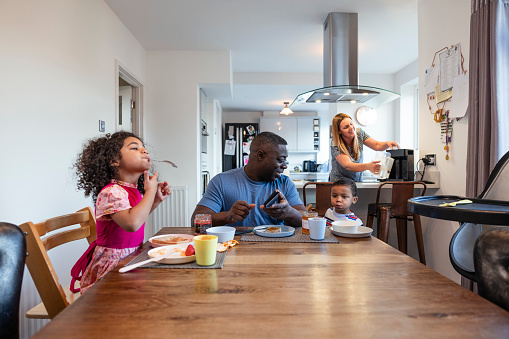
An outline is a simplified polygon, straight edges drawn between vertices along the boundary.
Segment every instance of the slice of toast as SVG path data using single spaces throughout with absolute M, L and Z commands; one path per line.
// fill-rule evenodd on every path
M 265 232 L 270 233 L 281 233 L 281 227 L 268 227 L 265 231 Z

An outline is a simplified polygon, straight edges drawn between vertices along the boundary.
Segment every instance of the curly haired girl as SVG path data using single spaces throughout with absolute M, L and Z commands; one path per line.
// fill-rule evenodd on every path
M 167 182 L 157 183 L 157 171 L 153 176 L 149 176 L 148 171 L 151 167 L 151 160 L 147 151 L 144 147 L 142 140 L 132 133 L 123 131 L 109 135 L 90 140 L 85 146 L 74 165 L 78 179 L 78 189 L 84 190 L 86 196 L 92 195 L 95 205 L 95 213 L 97 225 L 97 240 L 91 243 L 88 249 L 73 267 L 71 272 L 72 278 L 71 289 L 74 293 L 80 290 L 74 288 L 75 281 L 79 280 L 82 294 L 109 271 L 116 267 L 120 261 L 139 247 L 143 243 L 145 221 L 148 216 L 171 192 Z

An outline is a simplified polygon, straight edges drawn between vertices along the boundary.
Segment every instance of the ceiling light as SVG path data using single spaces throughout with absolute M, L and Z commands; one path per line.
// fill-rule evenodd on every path
M 317 99 L 319 100 L 315 100 L 316 103 L 321 103 L 321 100 Z
M 354 104 L 358 101 L 355 100 L 351 100 L 350 103 Z
M 281 112 L 280 110 L 280 114 L 286 115 L 293 114 L 293 112 L 288 106 L 289 102 L 284 102 L 285 106 L 282 110 Z
M 326 96 L 330 95 L 330 93 L 326 92 L 323 94 Z

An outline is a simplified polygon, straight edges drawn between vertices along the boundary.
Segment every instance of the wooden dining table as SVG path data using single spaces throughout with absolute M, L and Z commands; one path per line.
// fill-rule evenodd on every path
M 371 338 L 387 337 L 394 338 L 424 337 L 431 338 L 509 338 L 509 313 L 372 236 L 356 239 L 338 237 L 339 243 L 242 242 L 229 250 L 222 269 L 189 269 L 139 268 L 123 274 L 114 269 L 35 334 L 33 338 L 168 338 L 303 338 L 342 337 Z M 161 234 L 192 233 L 192 228 L 162 228 Z M 119 269 L 135 257 L 136 252 L 121 263 Z

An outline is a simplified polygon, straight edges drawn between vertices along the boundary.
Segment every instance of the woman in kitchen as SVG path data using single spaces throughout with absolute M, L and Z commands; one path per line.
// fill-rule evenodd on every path
M 332 125 L 333 139 L 331 143 L 331 167 L 329 181 L 333 182 L 342 177 L 347 177 L 352 179 L 357 182 L 362 181 L 362 172 L 368 170 L 377 175 L 381 168 L 380 161 L 374 161 L 363 163 L 363 146 L 365 145 L 376 151 L 383 151 L 389 148 L 400 147 L 395 141 L 379 142 L 369 136 L 365 131 L 360 128 L 356 129 L 350 116 L 343 113 L 339 113 L 333 118 Z

